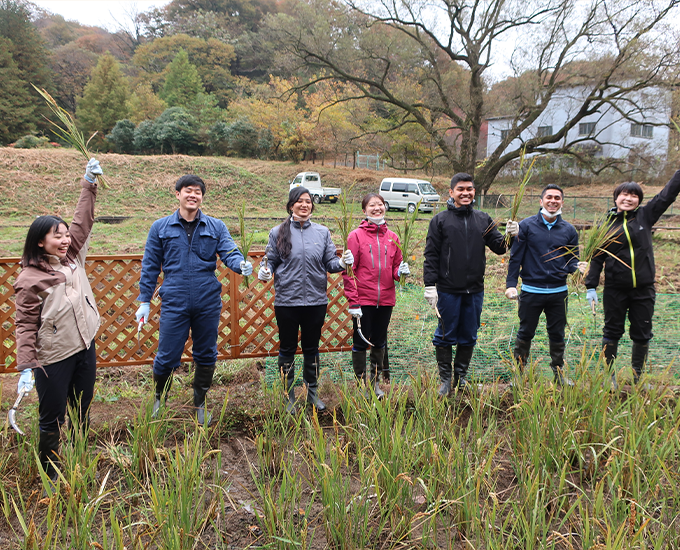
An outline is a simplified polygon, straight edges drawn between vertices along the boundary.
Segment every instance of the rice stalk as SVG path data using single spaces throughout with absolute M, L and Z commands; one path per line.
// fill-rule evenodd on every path
M 339 197 L 341 216 L 334 216 L 342 239 L 344 249 L 347 250 L 348 246 L 348 238 L 349 234 L 353 229 L 354 219 L 355 203 L 349 204 L 347 197 L 352 191 L 356 184 L 356 180 L 346 192 L 342 192 Z M 347 273 L 352 279 L 356 279 L 351 265 L 346 267 Z
M 517 191 L 513 197 L 513 199 L 510 211 L 510 219 L 516 222 L 522 201 L 526 191 L 526 188 L 531 178 L 535 162 L 538 157 L 534 156 L 528 168 L 524 173 L 523 178 L 519 185 Z M 524 148 L 520 156 L 520 171 L 523 171 L 525 156 L 525 150 Z M 506 229 L 505 239 L 506 245 L 510 246 L 511 236 L 507 234 L 507 230 Z
M 89 161 L 94 156 L 88 149 L 89 143 L 98 132 L 93 133 L 86 142 L 82 132 L 78 129 L 74 118 L 70 113 L 58 105 L 56 101 L 48 92 L 33 85 L 36 91 L 44 98 L 53 114 L 55 115 L 61 124 L 45 117 L 48 122 L 53 126 L 52 131 L 59 137 L 68 143 L 77 150 Z M 102 175 L 97 175 L 96 178 L 105 188 L 110 188 Z
M 248 257 L 254 238 L 254 232 L 248 232 L 246 228 L 245 218 L 246 208 L 245 200 L 243 200 L 241 207 L 238 211 L 240 234 L 241 252 L 245 260 L 248 261 Z M 244 281 L 247 288 L 249 285 L 249 277 L 245 275 Z
M 396 225 L 396 232 L 401 242 L 395 243 L 399 248 L 404 259 L 408 259 L 414 252 L 420 241 L 412 243 L 416 221 L 422 199 L 420 200 L 416 206 L 414 212 L 410 213 L 406 210 L 405 214 L 403 227 Z M 405 275 L 400 275 L 400 286 L 403 287 L 405 283 Z

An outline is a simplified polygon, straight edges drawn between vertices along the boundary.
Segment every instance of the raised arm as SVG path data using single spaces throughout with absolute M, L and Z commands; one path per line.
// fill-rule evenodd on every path
M 661 216 L 670 206 L 676 199 L 680 191 L 680 170 L 678 170 L 662 190 L 662 191 L 655 196 L 641 209 L 651 226 L 655 224 Z

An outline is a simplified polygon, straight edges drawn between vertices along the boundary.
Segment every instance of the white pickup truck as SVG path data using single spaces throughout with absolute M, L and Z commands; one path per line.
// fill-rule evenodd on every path
M 336 203 L 342 191 L 340 188 L 330 188 L 322 187 L 321 179 L 319 173 L 313 172 L 303 172 L 296 175 L 294 179 L 290 183 L 289 190 L 291 190 L 295 187 L 303 186 L 309 190 L 313 202 L 317 204 L 325 200 L 327 200 L 332 203 Z

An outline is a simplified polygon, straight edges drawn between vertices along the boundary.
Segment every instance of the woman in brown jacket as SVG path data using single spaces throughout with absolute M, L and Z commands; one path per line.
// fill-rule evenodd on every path
M 94 341 L 99 326 L 100 318 L 85 269 L 85 259 L 94 218 L 94 207 L 97 190 L 96 176 L 103 174 L 98 162 L 93 158 L 88 162 L 85 175 L 81 182 L 82 189 L 71 226 L 57 216 L 40 216 L 32 223 L 27 234 L 22 257 L 22 270 L 14 283 L 16 314 L 17 369 L 21 372 L 18 391 L 30 390 L 33 385 L 33 372 L 39 400 L 39 457 L 42 468 L 54 482 L 57 478 L 56 466 L 58 459 L 60 425 L 64 424 L 67 404 L 78 410 L 81 429 L 87 429 L 89 405 L 92 399 L 96 373 L 96 355 Z

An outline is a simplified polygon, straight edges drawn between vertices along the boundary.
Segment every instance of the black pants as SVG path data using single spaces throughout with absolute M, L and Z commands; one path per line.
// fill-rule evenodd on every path
M 377 349 L 381 349 L 385 347 L 387 342 L 387 332 L 393 308 L 392 306 L 361 306 L 362 311 L 361 324 L 361 329 L 363 334 L 373 345 Z M 354 329 L 353 340 L 353 351 L 364 351 L 368 349 L 369 345 L 359 335 L 357 329 L 357 320 L 353 317 L 353 325 Z
M 279 357 L 291 358 L 295 355 L 298 344 L 298 329 L 300 333 L 300 343 L 304 357 L 315 357 L 318 353 L 319 342 L 326 314 L 327 305 L 297 307 L 275 306 L 275 315 L 278 327 L 280 344 Z
M 519 299 L 518 313 L 520 320 L 520 327 L 517 334 L 517 339 L 529 342 L 534 338 L 541 313 L 545 312 L 548 337 L 551 342 L 564 342 L 564 335 L 567 318 L 567 311 L 568 291 L 558 293 L 544 294 L 521 292 Z
M 44 432 L 54 432 L 59 430 L 60 426 L 64 423 L 67 406 L 78 407 L 80 425 L 87 425 L 89 416 L 89 407 L 92 400 L 96 375 L 96 352 L 94 339 L 89 348 L 82 350 L 63 360 L 44 367 L 44 371 L 40 369 L 34 369 L 36 388 L 39 400 L 39 429 Z
M 629 332 L 631 340 L 640 343 L 647 343 L 652 337 L 652 318 L 654 313 L 655 297 L 655 287 L 650 285 L 641 288 L 629 289 L 621 289 L 611 288 L 605 285 L 603 292 L 603 305 L 605 320 L 603 335 L 605 339 L 618 341 L 623 335 L 625 331 L 625 319 L 627 313 L 630 323 Z

